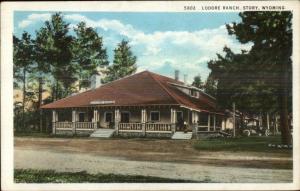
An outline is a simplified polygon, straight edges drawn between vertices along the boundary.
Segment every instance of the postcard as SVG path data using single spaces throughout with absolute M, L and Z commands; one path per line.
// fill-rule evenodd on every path
M 2 190 L 217 190 L 295 190 L 299 189 L 299 109 L 299 13 L 300 3 L 296 1 L 153 1 L 68 2 L 5 2 L 1 4 L 1 184 Z

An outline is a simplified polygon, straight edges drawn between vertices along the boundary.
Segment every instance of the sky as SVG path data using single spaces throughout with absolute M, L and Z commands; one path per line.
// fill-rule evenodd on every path
M 137 56 L 137 72 L 147 70 L 171 77 L 174 77 L 174 72 L 176 69 L 180 71 L 180 80 L 183 80 L 183 75 L 187 75 L 188 82 L 191 83 L 196 75 L 200 75 L 202 80 L 205 81 L 210 72 L 207 66 L 208 61 L 216 58 L 216 53 L 221 53 L 225 45 L 230 48 L 235 52 L 240 52 L 242 49 L 247 50 L 252 46 L 248 44 L 241 45 L 233 36 L 228 35 L 225 25 L 234 22 L 241 22 L 237 12 L 217 13 L 201 13 L 173 12 L 171 13 L 131 12 L 62 12 L 65 21 L 70 24 L 71 34 L 75 34 L 72 31 L 76 24 L 82 21 L 86 21 L 87 25 L 95 28 L 99 35 L 103 37 L 103 43 L 107 50 L 110 63 L 112 63 L 113 57 L 113 51 L 122 39 L 128 40 L 134 55 Z M 50 19 L 52 12 L 18 11 L 14 13 L 14 34 L 19 38 L 23 31 L 27 31 L 34 37 L 37 30 L 42 27 L 45 21 Z

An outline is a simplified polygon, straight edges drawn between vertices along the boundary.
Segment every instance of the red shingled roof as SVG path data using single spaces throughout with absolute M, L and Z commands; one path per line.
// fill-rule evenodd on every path
M 54 102 L 42 106 L 43 109 L 63 108 L 78 107 L 88 107 L 94 105 L 89 102 L 94 101 L 114 101 L 114 103 L 108 105 L 121 106 L 130 106 L 153 105 L 177 105 L 190 108 L 192 109 L 214 111 L 215 109 L 215 101 L 205 94 L 201 94 L 200 98 L 194 98 L 187 95 L 179 90 L 173 85 L 171 83 L 182 85 L 184 85 L 184 83 L 175 80 L 164 76 L 147 71 L 144 71 L 112 82 L 101 86 L 98 88 L 94 89 L 58 100 Z

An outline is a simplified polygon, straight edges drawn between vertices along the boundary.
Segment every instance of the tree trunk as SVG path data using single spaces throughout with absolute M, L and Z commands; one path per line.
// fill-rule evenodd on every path
M 283 75 L 282 78 L 280 85 L 279 99 L 280 107 L 280 122 L 281 136 L 282 144 L 291 144 L 291 137 L 289 128 L 288 115 L 288 88 L 287 86 L 289 85 L 288 78 L 288 72 L 287 63 L 283 62 L 285 63 L 282 63 L 282 71 Z
M 283 95 L 280 95 L 279 98 L 281 106 L 280 107 L 280 122 L 281 136 L 282 144 L 291 144 L 291 140 L 289 128 L 288 118 L 287 101 L 287 96 Z
M 22 112 L 22 130 L 26 129 L 25 128 L 25 107 L 26 91 L 26 71 L 24 67 L 23 72 L 23 97 Z
M 43 85 L 43 81 L 41 80 L 43 80 L 40 76 L 39 81 L 39 96 L 38 94 L 39 98 L 38 96 L 39 110 L 39 128 L 41 133 L 43 131 L 42 126 L 42 111 L 41 107 L 42 105 L 42 101 Z

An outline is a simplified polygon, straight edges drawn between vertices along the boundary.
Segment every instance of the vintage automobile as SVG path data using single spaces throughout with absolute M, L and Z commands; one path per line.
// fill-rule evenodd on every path
M 242 131 L 243 135 L 248 136 L 254 135 L 263 136 L 269 136 L 271 134 L 270 130 L 266 127 L 256 125 L 259 124 L 254 120 L 250 120 L 242 127 Z
M 256 135 L 261 136 L 269 136 L 270 134 L 270 130 L 264 127 L 251 127 L 248 126 L 243 129 L 243 134 L 246 136 Z

